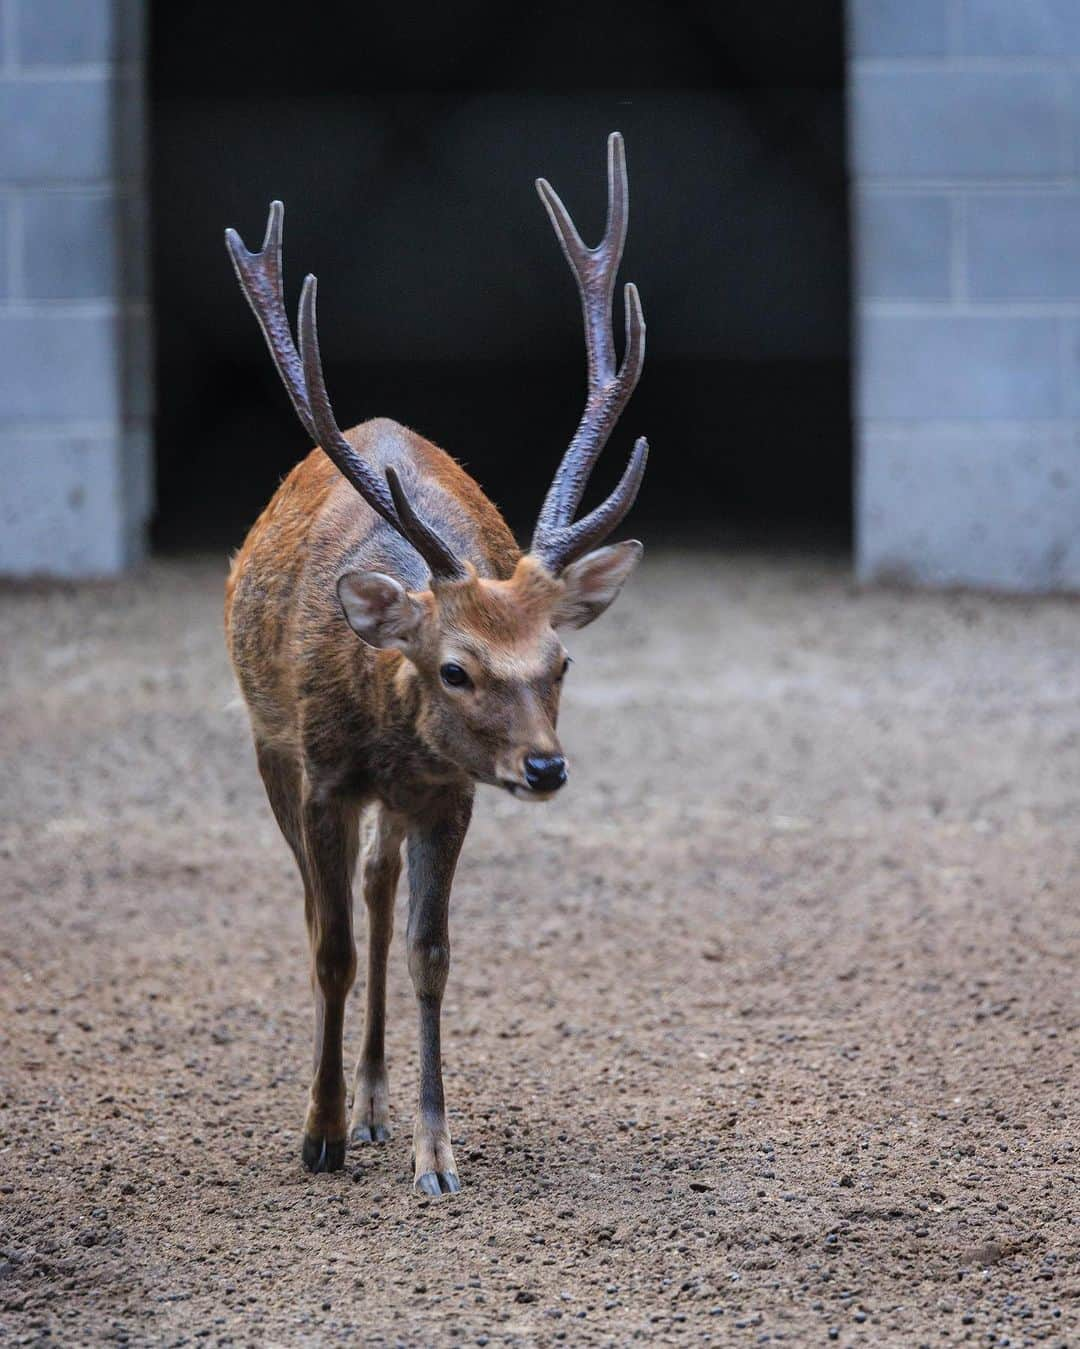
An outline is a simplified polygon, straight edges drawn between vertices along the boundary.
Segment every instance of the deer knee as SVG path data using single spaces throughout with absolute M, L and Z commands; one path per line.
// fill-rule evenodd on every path
M 408 948 L 408 965 L 417 998 L 441 998 L 447 979 L 450 963 L 450 952 L 448 944 L 425 941 L 410 941 Z
M 401 864 L 399 858 L 383 857 L 368 858 L 365 863 L 363 878 L 363 894 L 366 905 L 370 908 L 383 908 L 388 902 L 392 903 L 397 886 L 401 868 Z
M 329 929 L 319 935 L 313 955 L 315 977 L 324 996 L 344 998 L 348 993 L 354 981 L 356 970 L 356 952 L 351 932 Z

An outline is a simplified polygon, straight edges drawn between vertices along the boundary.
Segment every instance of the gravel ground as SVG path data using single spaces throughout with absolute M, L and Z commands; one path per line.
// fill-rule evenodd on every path
M 388 1145 L 351 1151 L 344 1173 L 308 1177 L 298 1159 L 312 1035 L 302 905 L 292 862 L 270 819 L 219 632 L 224 561 L 161 562 L 119 585 L 11 588 L 0 599 L 0 1341 L 174 1344 L 698 1344 L 1063 1345 L 1080 1343 L 1077 906 L 1080 852 L 1080 604 L 857 592 L 839 563 L 671 554 L 650 557 L 609 617 L 576 638 L 562 724 L 575 775 L 563 797 L 540 809 L 484 792 L 455 888 L 455 955 L 444 1015 L 448 1099 L 465 1191 L 431 1202 L 410 1192 L 409 1143 L 417 1071 L 413 1006 L 398 930 L 392 968 L 389 1046 L 395 1136 Z M 345 1037 L 350 1058 L 359 1050 L 359 986 Z

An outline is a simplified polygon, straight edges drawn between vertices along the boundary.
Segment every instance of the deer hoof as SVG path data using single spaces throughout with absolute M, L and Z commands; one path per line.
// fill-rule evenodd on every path
M 418 1193 L 433 1197 L 437 1197 L 443 1194 L 452 1194 L 461 1191 L 461 1183 L 457 1175 L 451 1171 L 429 1171 L 418 1176 L 414 1182 L 414 1189 Z
M 316 1173 L 338 1171 L 344 1167 L 346 1140 L 331 1141 L 323 1137 L 315 1137 L 305 1134 L 302 1149 L 302 1158 L 304 1166 L 309 1172 Z
M 352 1131 L 350 1140 L 354 1143 L 382 1143 L 388 1141 L 391 1135 L 390 1130 L 387 1126 L 380 1124 L 365 1124 L 357 1124 Z

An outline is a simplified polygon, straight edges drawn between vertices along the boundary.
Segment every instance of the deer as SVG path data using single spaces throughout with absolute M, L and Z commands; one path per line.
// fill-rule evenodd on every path
M 251 254 L 231 228 L 225 239 L 238 280 L 312 449 L 285 477 L 233 558 L 225 588 L 227 649 L 251 722 L 257 764 L 275 819 L 296 860 L 303 887 L 315 1008 L 314 1063 L 300 1153 L 308 1172 L 342 1169 L 348 1144 L 382 1143 L 391 1135 L 385 1045 L 387 968 L 403 849 L 408 863 L 407 962 L 419 1013 L 419 1098 L 413 1137 L 414 1189 L 436 1197 L 461 1189 L 445 1104 L 441 1048 L 441 1005 L 450 967 L 449 900 L 478 785 L 492 786 L 526 802 L 546 802 L 565 786 L 569 767 L 555 727 L 569 658 L 558 632 L 583 627 L 608 609 L 643 554 L 639 540 L 605 544 L 634 504 L 646 466 L 648 443 L 640 437 L 613 492 L 595 508 L 576 519 L 591 472 L 641 375 L 646 329 L 637 288 L 624 286 L 625 345 L 617 362 L 611 309 L 628 221 L 628 184 L 623 137 L 612 132 L 607 147 L 608 206 L 605 233 L 596 247 L 585 246 L 562 200 L 544 178 L 535 183 L 579 290 L 585 332 L 587 387 L 584 410 L 542 503 L 528 551 L 522 551 L 498 510 L 456 460 L 414 431 L 383 417 L 340 431 L 327 393 L 319 345 L 314 274 L 303 281 L 295 340 L 282 295 L 282 202 L 272 202 L 261 250 Z M 343 1062 L 344 1009 L 357 972 L 352 885 L 361 852 L 360 886 L 367 913 L 366 1009 L 349 1118 Z

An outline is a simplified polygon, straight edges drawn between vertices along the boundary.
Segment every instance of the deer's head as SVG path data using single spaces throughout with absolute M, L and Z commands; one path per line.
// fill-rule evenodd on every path
M 560 691 L 569 661 L 558 630 L 587 625 L 609 606 L 643 553 L 638 541 L 599 547 L 627 514 L 637 495 L 649 451 L 643 437 L 636 442 L 625 472 L 610 497 L 583 518 L 574 520 L 591 472 L 639 378 L 644 358 L 645 325 L 636 286 L 625 286 L 626 343 L 622 363 L 617 365 L 612 324 L 613 292 L 628 225 L 628 185 L 622 137 L 614 132 L 608 140 L 608 213 L 605 234 L 596 248 L 586 247 L 558 195 L 543 178 L 536 184 L 579 287 L 585 328 L 588 382 L 584 412 L 542 504 L 530 549 L 506 581 L 479 577 L 414 509 L 393 467 L 384 478 L 349 445 L 337 426 L 325 387 L 317 335 L 315 277 L 306 277 L 299 305 L 299 351 L 294 345 L 281 291 L 282 203 L 273 203 L 261 252 L 250 255 L 233 230 L 226 237 L 240 283 L 260 323 L 281 377 L 304 427 L 368 503 L 414 547 L 431 569 L 430 587 L 409 592 L 396 579 L 378 572 L 347 573 L 338 580 L 338 594 L 346 619 L 357 634 L 374 648 L 399 650 L 409 663 L 404 676 L 418 681 L 422 700 L 417 729 L 429 747 L 481 781 L 501 786 L 526 799 L 546 799 L 566 781 L 566 762 L 556 731 Z
M 437 580 L 425 592 L 410 592 L 388 575 L 370 572 L 345 574 L 337 586 L 345 617 L 360 637 L 374 647 L 399 650 L 408 660 L 410 675 L 419 685 L 421 709 L 416 730 L 431 750 L 469 773 L 475 780 L 505 788 L 521 799 L 545 800 L 566 782 L 567 766 L 557 732 L 560 692 L 570 662 L 558 630 L 585 626 L 607 609 L 643 553 L 640 543 L 630 541 L 595 550 L 567 566 L 557 578 L 532 555 L 523 556 L 508 581 L 479 578 L 471 568 L 463 578 Z

